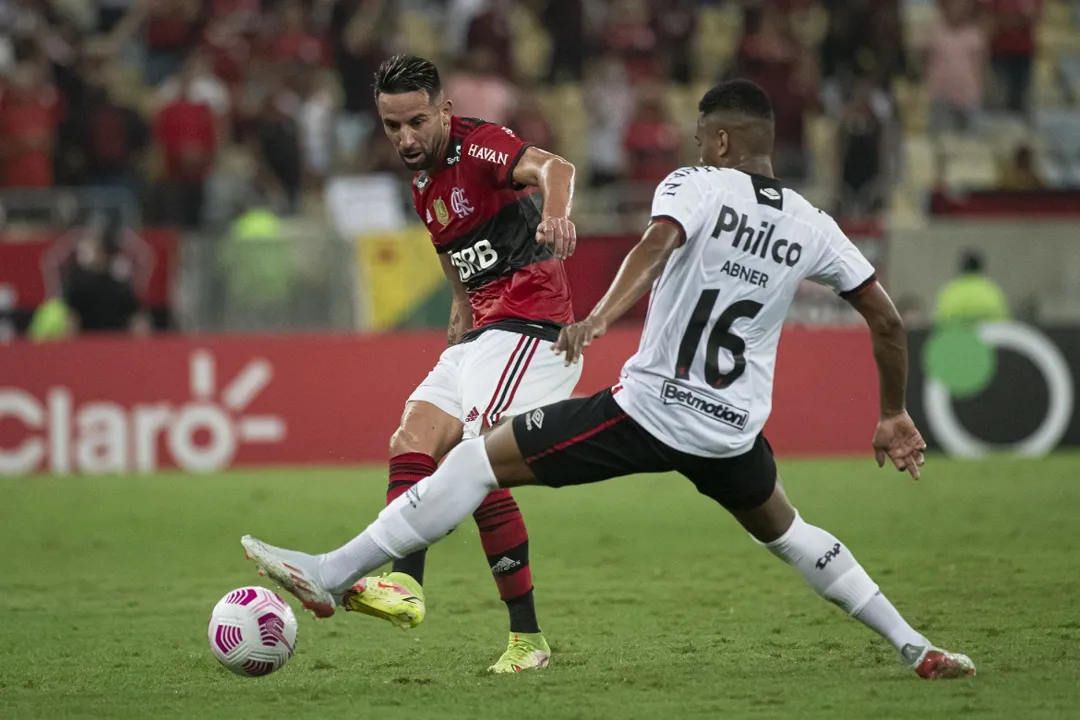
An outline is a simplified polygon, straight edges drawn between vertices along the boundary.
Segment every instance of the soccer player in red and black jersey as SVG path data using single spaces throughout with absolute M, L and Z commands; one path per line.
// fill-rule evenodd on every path
M 407 400 L 400 426 L 390 440 L 388 503 L 434 472 L 438 463 L 461 439 L 479 436 L 505 417 L 531 412 L 552 400 L 569 398 L 580 376 L 581 365 L 566 366 L 548 348 L 564 325 L 573 322 L 570 291 L 562 261 L 573 253 L 577 235 L 570 214 L 575 170 L 569 162 L 519 139 L 507 128 L 478 119 L 453 116 L 451 100 L 444 96 L 436 66 L 423 58 L 398 55 L 386 61 L 376 73 L 375 91 L 383 129 L 408 168 L 416 172 L 412 189 L 416 212 L 428 229 L 453 292 L 447 347 L 434 369 Z M 482 544 L 497 585 L 510 613 L 510 644 L 491 671 L 508 673 L 545 666 L 551 654 L 536 619 L 528 551 L 528 537 L 522 514 L 509 491 L 493 492 L 474 513 Z M 387 577 L 362 578 L 351 588 L 336 588 L 350 596 L 345 606 L 411 628 L 424 619 L 423 583 L 424 552 L 397 559 Z

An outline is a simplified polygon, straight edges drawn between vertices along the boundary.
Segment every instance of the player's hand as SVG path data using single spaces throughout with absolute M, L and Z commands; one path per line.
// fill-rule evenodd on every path
M 547 217 L 538 225 L 536 233 L 536 242 L 551 246 L 556 258 L 562 260 L 569 258 L 575 250 L 577 238 L 575 224 L 567 218 L 555 217 Z
M 606 324 L 598 319 L 592 317 L 588 317 L 583 320 L 565 327 L 561 331 L 559 337 L 552 347 L 553 351 L 557 354 L 565 353 L 567 366 L 578 362 L 584 348 L 589 346 L 593 340 L 604 335 L 606 331 Z
M 876 459 L 879 467 L 884 467 L 886 460 L 891 460 L 898 471 L 908 471 L 915 480 L 919 477 L 919 468 L 925 461 L 924 454 L 926 443 L 906 411 L 898 415 L 879 418 L 873 441 Z

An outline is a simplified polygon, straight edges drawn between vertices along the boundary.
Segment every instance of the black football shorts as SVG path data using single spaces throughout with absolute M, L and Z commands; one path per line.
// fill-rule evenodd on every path
M 763 435 L 759 435 L 749 451 L 739 456 L 724 458 L 711 458 L 693 455 L 676 450 L 659 441 L 625 413 L 615 400 L 611 390 L 607 389 L 591 397 L 566 400 L 514 417 L 513 424 L 516 439 L 523 456 L 540 483 L 552 487 L 586 484 L 633 474 L 676 471 L 691 480 L 699 492 L 715 500 L 730 511 L 743 511 L 759 507 L 770 497 L 775 487 L 777 475 L 772 449 Z

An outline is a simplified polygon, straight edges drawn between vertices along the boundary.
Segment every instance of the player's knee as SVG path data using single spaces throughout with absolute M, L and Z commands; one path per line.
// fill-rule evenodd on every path
M 422 439 L 417 436 L 416 433 L 405 426 L 401 426 L 392 434 L 389 443 L 389 456 L 392 458 L 406 453 L 417 452 L 424 452 Z

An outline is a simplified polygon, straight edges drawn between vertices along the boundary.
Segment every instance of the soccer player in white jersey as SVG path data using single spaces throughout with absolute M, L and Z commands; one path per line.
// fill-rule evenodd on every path
M 318 556 L 284 550 L 245 536 L 242 544 L 259 567 L 307 605 L 348 605 L 355 580 L 392 560 L 441 540 L 495 488 L 589 483 L 636 473 L 677 471 L 727 509 L 761 545 L 792 567 L 822 596 L 886 638 L 921 678 L 947 680 L 976 672 L 968 657 L 937 648 L 905 620 L 840 540 L 803 519 L 791 504 L 778 481 L 772 450 L 761 432 L 770 413 L 775 354 L 784 319 L 800 282 L 807 279 L 832 287 L 861 313 L 869 325 L 879 374 L 880 415 L 872 442 L 876 459 L 918 478 L 925 444 L 905 409 L 907 370 L 906 335 L 900 318 L 870 265 L 830 218 L 772 177 L 773 112 L 767 95 L 750 81 L 735 80 L 712 88 L 700 102 L 697 133 L 702 165 L 675 170 L 656 190 L 650 226 L 623 264 L 608 292 L 586 319 L 564 328 L 553 349 L 571 362 L 651 288 L 652 296 L 639 351 L 625 364 L 619 384 L 592 397 L 563 401 L 517 416 L 485 437 L 461 443 L 435 472 L 385 508 L 366 530 L 341 548 Z

